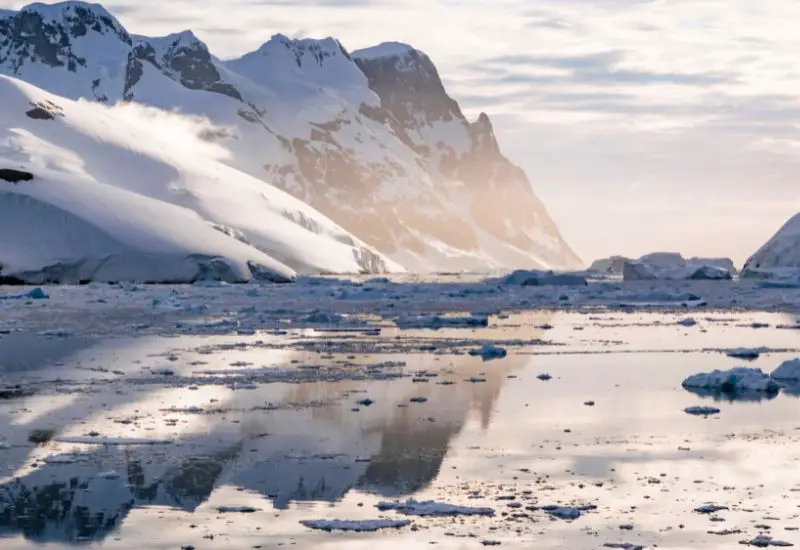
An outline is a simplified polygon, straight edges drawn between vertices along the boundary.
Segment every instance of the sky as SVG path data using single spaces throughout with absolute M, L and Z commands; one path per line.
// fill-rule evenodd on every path
M 636 256 L 657 250 L 681 252 L 688 256 L 729 256 L 740 265 L 800 208 L 800 100 L 800 33 L 796 32 L 800 3 L 796 0 L 220 0 L 107 0 L 103 3 L 133 34 L 160 35 L 191 28 L 219 58 L 232 57 L 255 49 L 276 32 L 295 37 L 337 37 L 349 51 L 387 41 L 406 42 L 427 53 L 437 66 L 449 92 L 471 119 L 483 111 L 490 115 L 503 153 L 524 169 L 573 249 L 586 261 L 613 254 Z M 0 1 L 0 7 L 20 8 L 25 2 Z

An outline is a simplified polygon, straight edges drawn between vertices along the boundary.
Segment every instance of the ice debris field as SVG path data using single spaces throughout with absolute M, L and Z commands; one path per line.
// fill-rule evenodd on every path
M 722 548 L 743 544 L 760 547 L 799 545 L 800 438 L 795 426 L 800 386 L 800 289 L 785 281 L 778 285 L 759 280 L 628 281 L 541 272 L 519 272 L 506 276 L 299 277 L 290 284 L 199 281 L 193 285 L 91 284 L 82 286 L 0 287 L 0 501 L 0 545 L 11 550 L 99 544 L 109 548 L 316 547 L 439 548 Z

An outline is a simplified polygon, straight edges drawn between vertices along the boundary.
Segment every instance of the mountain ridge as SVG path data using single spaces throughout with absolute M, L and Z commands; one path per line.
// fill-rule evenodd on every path
M 215 58 L 206 44 L 190 30 L 156 38 L 132 34 L 101 5 L 70 1 L 57 4 L 32 4 L 16 12 L 0 13 L 0 71 L 72 100 L 82 98 L 109 103 L 131 101 L 206 118 L 221 129 L 208 135 L 232 152 L 225 162 L 259 179 L 272 183 L 311 205 L 372 246 L 413 271 L 482 270 L 508 267 L 575 268 L 579 262 L 534 192 L 524 172 L 503 156 L 487 114 L 469 122 L 446 90 L 429 56 L 407 44 L 387 43 L 350 53 L 336 38 L 294 40 L 278 33 L 254 51 L 226 61 Z

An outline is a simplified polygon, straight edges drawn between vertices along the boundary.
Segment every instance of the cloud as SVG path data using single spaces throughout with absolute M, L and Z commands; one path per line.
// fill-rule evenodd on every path
M 736 83 L 736 74 L 712 71 L 688 73 L 642 69 L 625 68 L 626 52 L 617 50 L 571 55 L 512 54 L 485 59 L 474 69 L 480 71 L 482 67 L 499 67 L 509 72 L 499 80 L 509 82 L 539 82 L 548 81 L 565 85 L 638 85 L 671 84 L 690 86 L 701 86 Z M 528 68 L 536 69 L 541 67 L 562 70 L 566 74 L 556 75 L 549 79 L 536 74 L 527 74 L 519 71 Z

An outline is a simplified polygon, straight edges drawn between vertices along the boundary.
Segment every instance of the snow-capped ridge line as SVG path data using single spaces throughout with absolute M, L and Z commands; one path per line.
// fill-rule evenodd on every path
M 214 155 L 230 168 L 282 190 L 317 213 L 308 217 L 300 207 L 286 210 L 286 218 L 314 232 L 318 230 L 357 251 L 358 262 L 390 259 L 415 271 L 489 270 L 502 268 L 569 269 L 578 267 L 578 261 L 522 171 L 503 156 L 487 115 L 469 122 L 457 102 L 447 92 L 435 65 L 426 54 L 407 44 L 388 42 L 350 54 L 335 37 L 295 39 L 279 33 L 253 51 L 233 60 L 220 60 L 192 30 L 160 37 L 134 36 L 107 16 L 103 6 L 74 1 L 55 5 L 33 4 L 30 12 L 42 10 L 34 40 L 16 31 L 18 21 L 0 19 L 0 72 L 8 74 L 62 97 L 102 102 L 139 104 L 207 119 L 212 124 L 201 136 L 227 155 Z

